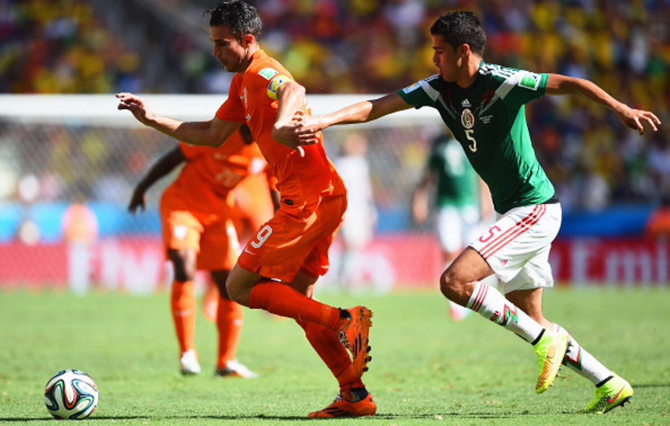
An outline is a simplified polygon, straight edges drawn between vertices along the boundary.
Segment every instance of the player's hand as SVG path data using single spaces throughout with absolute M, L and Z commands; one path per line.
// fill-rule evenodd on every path
M 640 135 L 644 135 L 645 124 L 650 126 L 654 131 L 658 131 L 658 126 L 662 123 L 656 115 L 651 112 L 643 110 L 634 109 L 622 104 L 621 108 L 615 111 L 622 123 L 629 128 L 638 131 Z
M 128 212 L 135 214 L 138 208 L 141 208 L 142 211 L 145 211 L 146 201 L 146 197 L 145 192 L 140 189 L 141 188 L 136 188 L 132 195 L 130 202 L 128 206 Z
M 303 126 L 304 118 L 304 113 L 299 109 L 292 118 L 291 123 L 275 123 L 272 132 L 273 139 L 282 144 L 290 148 L 298 150 L 301 154 L 301 156 L 304 156 L 304 152 L 301 146 L 314 144 L 319 142 L 318 132 Z
M 311 131 L 317 132 L 322 130 L 326 127 L 321 121 L 319 116 L 303 116 L 301 121 L 303 128 L 313 130 Z
M 143 99 L 130 93 L 122 92 L 115 95 L 119 99 L 119 103 L 116 109 L 123 110 L 129 110 L 138 121 L 146 125 L 153 119 L 154 115 L 152 111 L 146 106 Z

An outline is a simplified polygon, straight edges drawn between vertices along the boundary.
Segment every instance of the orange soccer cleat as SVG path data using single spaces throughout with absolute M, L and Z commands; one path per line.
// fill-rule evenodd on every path
M 353 417 L 371 416 L 376 413 L 376 405 L 372 397 L 369 393 L 362 399 L 355 402 L 351 402 L 344 399 L 341 393 L 340 393 L 331 404 L 321 410 L 309 413 L 308 417 L 313 418 Z
M 343 345 L 352 353 L 352 361 L 355 372 L 359 378 L 368 370 L 367 364 L 372 359 L 368 354 L 372 348 L 369 345 L 369 331 L 372 325 L 371 319 L 373 315 L 371 310 L 362 306 L 358 306 L 353 308 L 347 309 L 352 319 L 343 322 L 342 328 L 338 332 L 338 336 Z

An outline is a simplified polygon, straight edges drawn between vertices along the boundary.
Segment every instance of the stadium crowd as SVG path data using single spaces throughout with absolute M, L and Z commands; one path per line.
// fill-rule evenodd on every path
M 665 122 L 670 120 L 670 26 L 670 3 L 666 0 L 640 0 L 621 2 L 598 0 L 317 0 L 259 0 L 250 2 L 258 7 L 265 25 L 263 46 L 270 54 L 278 56 L 310 93 L 381 93 L 399 89 L 433 73 L 428 28 L 431 22 L 448 8 L 474 9 L 483 19 L 488 36 L 486 61 L 542 72 L 555 72 L 589 78 L 631 105 L 649 108 Z M 117 32 L 99 6 L 102 2 L 79 0 L 0 0 L 0 93 L 112 93 L 118 91 L 192 93 L 216 92 L 228 84 L 219 80 L 228 79 L 215 61 L 209 60 L 205 32 L 185 33 L 180 21 L 147 18 L 145 26 Z M 634 133 L 625 131 L 613 114 L 579 100 L 544 98 L 529 108 L 529 123 L 539 157 L 558 190 L 563 205 L 596 210 L 615 203 L 658 201 L 662 193 L 670 193 L 670 132 L 665 124 L 659 132 L 642 140 Z M 162 2 L 119 2 L 132 9 L 142 3 L 151 3 L 153 8 L 184 12 L 205 24 L 202 10 L 213 5 L 208 1 L 173 0 Z M 173 54 L 177 51 L 182 62 L 161 71 L 166 78 L 149 78 L 145 69 L 154 56 Z M 155 39 L 160 27 L 167 42 L 157 46 L 135 43 L 126 36 Z M 182 83 L 164 84 L 172 74 Z M 109 147 L 105 155 L 117 155 Z M 93 153 L 96 162 L 106 162 Z

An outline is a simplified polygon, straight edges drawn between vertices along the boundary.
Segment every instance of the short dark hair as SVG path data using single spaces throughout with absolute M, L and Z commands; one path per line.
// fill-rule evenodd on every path
M 230 0 L 221 2 L 214 8 L 205 12 L 210 14 L 210 18 L 209 23 L 210 27 L 221 26 L 225 26 L 240 40 L 245 34 L 252 34 L 259 41 L 262 34 L 262 22 L 256 8 L 240 0 Z
M 483 56 L 486 40 L 486 34 L 479 18 L 473 12 L 467 11 L 452 11 L 438 18 L 430 28 L 431 35 L 441 35 L 447 43 L 456 48 L 464 44 L 468 44 L 471 50 L 478 55 Z

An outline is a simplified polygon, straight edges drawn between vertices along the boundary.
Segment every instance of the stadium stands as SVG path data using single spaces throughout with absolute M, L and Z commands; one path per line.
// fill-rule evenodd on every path
M 667 1 L 611 2 L 598 0 L 542 1 L 485 0 L 473 1 L 370 0 L 295 2 L 276 0 L 251 1 L 259 7 L 265 24 L 263 46 L 282 59 L 298 80 L 307 86 L 309 93 L 382 93 L 400 88 L 432 73 L 431 51 L 427 35 L 430 22 L 447 8 L 473 8 L 482 16 L 489 36 L 486 61 L 539 71 L 558 72 L 591 78 L 630 104 L 648 107 L 667 122 L 670 102 L 670 29 L 670 8 Z M 147 93 L 213 93 L 225 91 L 228 78 L 210 58 L 202 9 L 211 6 L 211 1 L 167 1 L 139 0 L 119 2 L 96 0 L 3 0 L 0 5 L 0 93 L 111 93 L 123 90 Z M 670 191 L 670 169 L 660 159 L 670 157 L 670 134 L 667 127 L 643 144 L 633 132 L 625 132 L 613 114 L 574 99 L 555 99 L 538 101 L 529 112 L 529 122 L 539 156 L 567 208 L 598 210 L 615 203 L 658 202 L 661 193 Z

